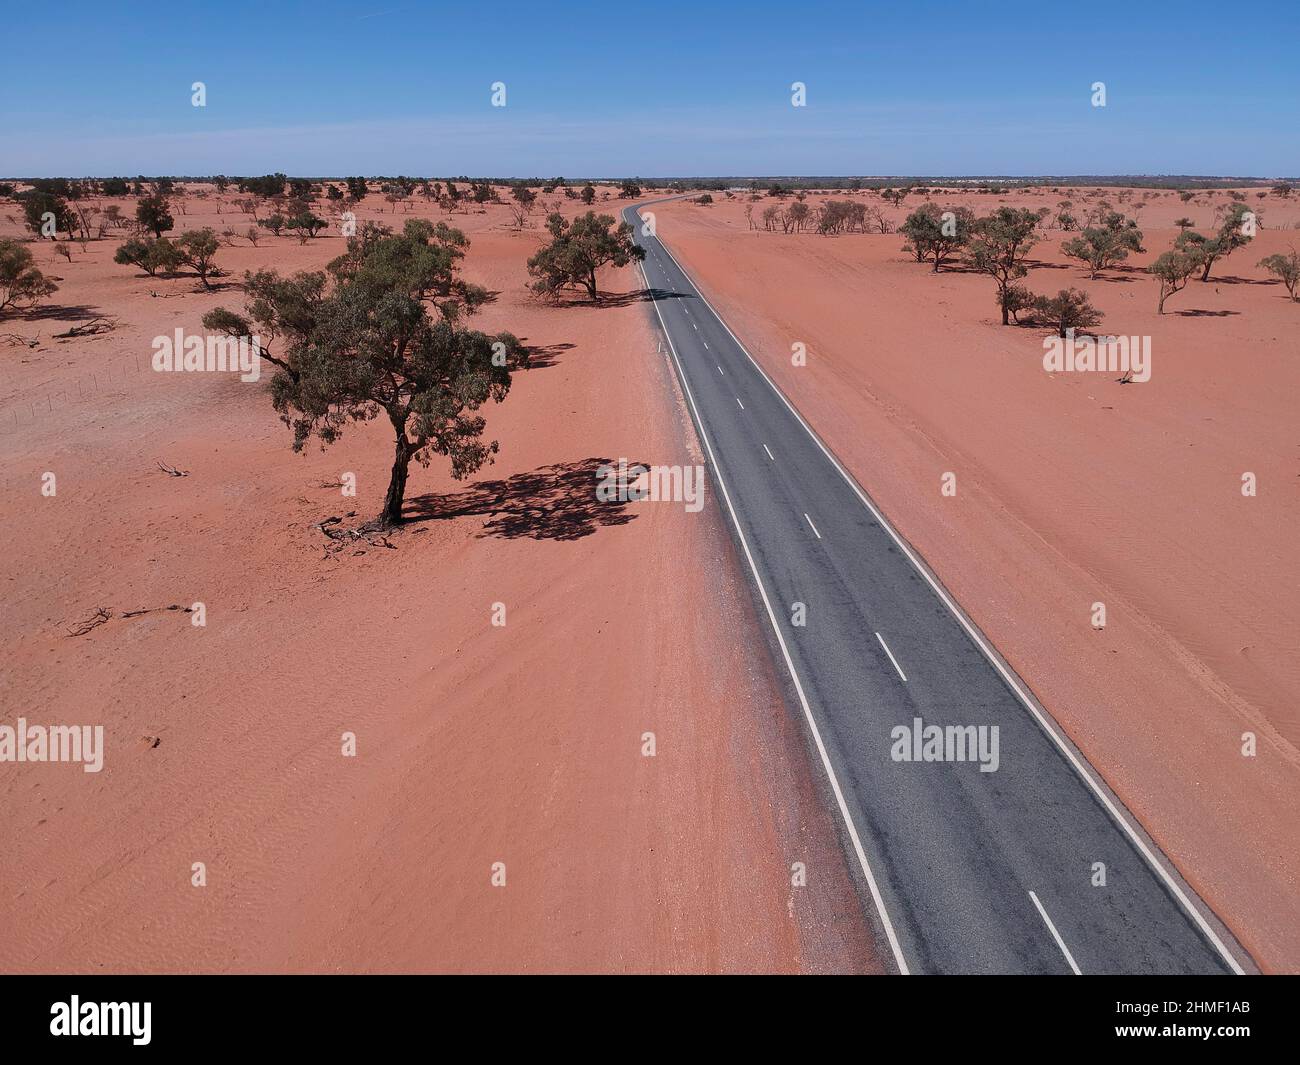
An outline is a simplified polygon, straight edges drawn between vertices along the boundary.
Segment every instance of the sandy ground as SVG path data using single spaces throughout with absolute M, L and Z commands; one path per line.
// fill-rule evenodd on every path
M 327 516 L 378 511 L 391 462 L 391 430 L 377 424 L 350 430 L 333 449 L 294 455 L 261 385 L 209 374 L 161 375 L 148 369 L 153 336 L 198 327 L 204 310 L 243 304 L 235 282 L 246 267 L 319 268 L 343 247 L 337 234 L 302 245 L 288 236 L 221 250 L 225 290 L 202 294 L 191 277 L 155 281 L 110 261 L 118 240 L 95 241 L 65 264 L 48 245 L 30 245 L 62 287 L 38 316 L 6 320 L 4 330 L 42 338 L 38 350 L 6 346 L 0 413 L 5 511 L 3 722 L 104 724 L 107 756 L 98 775 L 69 764 L 0 764 L 0 971 L 868 971 L 880 967 L 797 721 L 786 710 L 764 646 L 735 634 L 759 631 L 731 545 L 712 506 L 692 515 L 680 503 L 596 504 L 594 468 L 606 459 L 698 463 L 698 446 L 640 301 L 597 308 L 540 306 L 524 294 L 524 262 L 541 235 L 509 231 L 505 207 L 452 217 L 473 239 L 465 275 L 498 293 L 474 324 L 512 330 L 540 353 L 502 405 L 487 409 L 488 435 L 502 443 L 496 464 L 459 485 L 441 464 L 412 470 L 407 509 L 418 518 L 383 547 L 329 554 L 314 524 Z M 99 606 L 121 612 L 202 601 L 208 614 L 203 629 L 177 611 L 118 617 L 76 639 L 67 630 Z M 190 203 L 177 228 L 250 224 L 207 201 Z M 51 335 L 99 313 L 121 317 L 113 334 L 61 343 Z M 603 278 L 614 293 L 639 287 L 630 268 Z M 354 471 L 356 500 L 328 485 Z M 361 207 L 361 221 L 387 209 L 376 194 Z M 791 887 L 793 862 L 808 866 L 808 886 Z M 58 476 L 54 499 L 39 494 L 45 470 Z M 191 886 L 193 862 L 206 863 L 206 887 Z M 356 734 L 357 756 L 342 756 L 342 733 Z M 189 472 L 176 479 L 155 468 L 157 459 Z M 657 755 L 642 756 L 644 733 L 654 732 Z M 505 863 L 505 887 L 490 883 L 495 862 Z M 506 605 L 505 627 L 490 624 L 495 603 Z
M 1253 243 L 1217 265 L 1208 284 L 1194 281 L 1157 316 L 1155 282 L 1139 270 L 1174 242 L 1174 220 L 1188 215 L 1203 231 L 1228 195 L 1153 193 L 1139 213 L 1147 250 L 1095 281 L 1058 251 L 1064 234 L 1054 231 L 1034 250 L 1028 285 L 1038 293 L 1081 287 L 1107 315 L 1100 331 L 1152 336 L 1152 377 L 1146 384 L 1119 385 L 1112 374 L 1049 374 L 1042 367 L 1044 329 L 999 326 L 992 279 L 956 270 L 935 275 L 904 252 L 899 235 L 819 236 L 748 231 L 741 199 L 656 205 L 658 232 L 757 358 L 912 542 L 1176 863 L 1266 970 L 1300 971 L 1300 658 L 1300 583 L 1297 579 L 1296 407 L 1300 380 L 1294 337 L 1300 310 L 1256 263 L 1265 255 L 1300 244 L 1300 205 L 1249 192 L 1266 226 Z M 1081 208 L 1117 193 L 1072 190 L 935 197 L 985 214 L 1000 202 L 1037 208 L 1071 198 Z M 1093 602 L 1106 603 L 1105 630 L 1091 627 Z M 1258 496 L 1242 497 L 1241 475 L 1257 474 Z M 943 473 L 957 474 L 957 496 L 940 495 Z M 808 366 L 790 364 L 794 342 L 807 345 Z M 1257 755 L 1243 757 L 1243 733 L 1257 735 Z M 922 200 L 916 196 L 900 210 L 884 208 L 897 221 Z

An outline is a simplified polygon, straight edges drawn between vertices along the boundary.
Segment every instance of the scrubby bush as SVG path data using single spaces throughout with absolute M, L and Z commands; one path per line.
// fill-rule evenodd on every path
M 1170 296 L 1184 288 L 1191 276 L 1198 267 L 1197 260 L 1183 251 L 1174 250 L 1163 253 L 1146 269 L 1159 280 L 1158 313 L 1163 315 L 1165 302 Z
M 1127 258 L 1130 251 L 1142 252 L 1142 234 L 1135 221 L 1118 212 L 1109 212 L 1102 217 L 1101 225 L 1084 229 L 1081 235 L 1063 243 L 1061 247 L 1062 252 L 1069 257 L 1081 260 L 1089 266 L 1092 278 L 1096 278 L 1100 271 L 1115 265 Z
M 1300 255 L 1293 247 L 1288 254 L 1277 253 L 1260 260 L 1258 265 L 1282 281 L 1285 286 L 1293 302 L 1299 299 L 1297 288 L 1300 283 Z
M 182 262 L 195 270 L 205 289 L 212 289 L 208 278 L 218 272 L 213 261 L 220 245 L 216 233 L 210 228 L 205 227 L 199 230 L 185 232 L 176 241 L 177 250 Z
M 1088 329 L 1100 324 L 1103 314 L 1092 305 L 1086 294 L 1078 289 L 1061 289 L 1055 297 L 1036 296 L 1032 305 L 1035 316 L 1056 329 L 1061 337 L 1065 337 L 1068 330 Z
M 11 240 L 0 240 L 0 316 L 13 309 L 33 306 L 43 298 L 57 290 L 57 285 L 45 277 L 35 265 L 31 251 L 18 242 Z
M 165 238 L 133 237 L 117 248 L 113 260 L 120 265 L 134 265 L 145 271 L 150 276 L 172 273 L 182 263 L 182 256 L 175 246 Z

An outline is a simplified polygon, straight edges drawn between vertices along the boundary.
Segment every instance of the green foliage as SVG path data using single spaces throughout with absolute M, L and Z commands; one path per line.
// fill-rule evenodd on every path
M 127 181 L 123 178 L 106 178 L 101 183 L 101 191 L 103 195 L 114 197 L 124 197 L 129 195 L 129 187 Z
M 33 233 L 44 236 L 42 231 L 48 215 L 53 218 L 55 235 L 60 232 L 71 232 L 76 224 L 74 212 L 61 194 L 39 189 L 32 189 L 18 195 L 18 199 L 22 206 L 26 224 Z
M 1224 217 L 1217 232 L 1212 236 L 1207 236 L 1192 230 L 1184 230 L 1175 241 L 1175 248 L 1193 257 L 1202 271 L 1201 281 L 1207 283 L 1213 264 L 1251 241 L 1252 235 L 1246 232 L 1247 215 L 1252 215 L 1248 207 L 1241 203 L 1234 203 Z
M 1198 267 L 1198 260 L 1193 256 L 1178 250 L 1163 252 L 1146 270 L 1159 280 L 1158 313 L 1163 314 L 1166 299 L 1183 288 Z
M 591 184 L 587 184 L 580 190 L 579 197 L 584 204 L 590 205 L 594 202 L 596 195 L 596 190 Z
M 239 191 L 267 197 L 283 195 L 287 179 L 286 175 L 281 172 L 261 177 L 247 178 L 239 178 L 236 185 Z
M 0 316 L 10 310 L 34 305 L 41 299 L 57 290 L 57 285 L 48 279 L 36 268 L 31 251 L 15 240 L 0 240 Z
M 637 198 L 641 196 L 642 190 L 638 183 L 631 179 L 627 179 L 622 182 L 620 189 L 620 198 Z
M 1089 266 L 1092 278 L 1096 278 L 1101 270 L 1112 267 L 1127 258 L 1130 251 L 1141 252 L 1142 233 L 1137 227 L 1135 220 L 1126 218 L 1122 213 L 1112 211 L 1105 215 L 1100 226 L 1085 228 L 1080 235 L 1062 243 L 1061 251 L 1069 257 L 1081 260 Z
M 969 242 L 975 217 L 970 209 L 962 207 L 945 211 L 933 202 L 927 202 L 909 215 L 898 231 L 907 238 L 906 248 L 914 253 L 919 261 L 930 261 L 934 272 L 938 272 L 947 256 Z
M 398 291 L 417 299 L 433 296 L 438 300 L 438 310 L 446 317 L 456 317 L 463 311 L 471 314 L 487 297 L 486 291 L 459 278 L 456 271 L 469 243 L 463 232 L 442 222 L 435 223 L 422 219 L 409 219 L 397 236 L 387 227 L 371 222 L 365 222 L 356 236 L 349 238 L 346 252 L 328 264 L 327 270 L 339 281 L 347 281 L 372 291 Z
M 1297 289 L 1300 284 L 1300 255 L 1293 247 L 1288 254 L 1276 253 L 1260 260 L 1258 265 L 1283 282 L 1292 300 L 1296 301 L 1298 297 Z
M 128 240 L 117 249 L 113 260 L 120 265 L 134 265 L 142 269 L 150 276 L 173 273 L 183 260 L 181 253 L 167 238 L 134 237 Z
M 1087 329 L 1099 325 L 1104 315 L 1091 304 L 1086 294 L 1078 289 L 1061 289 L 1055 297 L 1039 296 L 1035 297 L 1032 305 L 1034 313 L 1056 329 L 1061 337 L 1065 337 L 1068 329 Z
M 277 211 L 265 219 L 258 220 L 257 224 L 263 228 L 268 230 L 278 237 L 287 223 L 287 219 L 282 214 Z
M 644 259 L 645 251 L 632 241 L 632 226 L 625 221 L 616 225 L 613 216 L 589 212 L 570 221 L 557 212 L 548 216 L 547 227 L 552 240 L 528 260 L 527 268 L 530 275 L 538 279 L 531 286 L 537 294 L 556 297 L 567 284 L 584 286 L 593 302 L 598 298 L 596 272 L 603 265 L 623 266 Z
M 213 229 L 205 227 L 199 230 L 183 232 L 176 242 L 176 248 L 182 262 L 195 270 L 205 288 L 210 289 L 209 277 L 217 272 L 214 263 L 215 256 L 219 248 L 219 241 Z
M 289 218 L 285 224 L 285 228 L 296 231 L 299 235 L 302 242 L 314 237 L 327 226 L 327 222 L 307 209 L 303 209 Z

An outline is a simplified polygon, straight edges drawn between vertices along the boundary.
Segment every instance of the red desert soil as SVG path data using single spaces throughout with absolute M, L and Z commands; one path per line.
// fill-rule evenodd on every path
M 329 555 L 315 523 L 331 515 L 377 513 L 391 464 L 391 430 L 378 423 L 349 430 L 333 449 L 296 456 L 260 385 L 212 374 L 156 374 L 149 369 L 152 337 L 198 324 L 211 306 L 243 307 L 236 281 L 246 267 L 319 268 L 342 249 L 338 235 L 222 248 L 226 288 L 204 295 L 191 277 L 155 281 L 111 262 L 115 239 L 75 248 L 70 266 L 43 245 L 29 245 L 62 286 L 38 316 L 6 321 L 5 330 L 42 338 L 38 350 L 7 346 L 0 407 L 9 556 L 4 588 L 4 722 L 104 724 L 107 752 L 99 775 L 68 764 L 0 764 L 0 969 L 7 971 L 860 971 L 880 968 L 830 815 L 812 779 L 800 724 L 786 711 L 762 642 L 735 638 L 758 630 L 729 540 L 712 506 L 692 515 L 679 504 L 595 504 L 595 466 L 603 459 L 695 464 L 699 448 L 640 302 L 602 307 L 539 305 L 526 297 L 524 263 L 541 234 L 510 232 L 504 206 L 451 218 L 472 237 L 465 276 L 500 293 L 474 324 L 514 332 L 543 351 L 537 368 L 519 374 L 507 401 L 484 411 L 501 450 L 495 465 L 458 484 L 440 464 L 413 469 L 407 507 L 422 517 L 382 546 Z M 65 632 L 99 606 L 122 611 L 204 602 L 206 628 L 173 611 L 113 620 L 76 639 Z M 248 226 L 248 217 L 190 197 L 176 228 Z M 79 316 L 120 315 L 117 331 L 88 340 L 52 341 Z M 613 293 L 639 287 L 630 268 L 602 278 Z M 808 887 L 791 888 L 791 863 L 808 865 Z M 328 485 L 355 471 L 357 499 Z M 57 496 L 40 496 L 42 472 L 57 473 Z M 207 887 L 191 887 L 192 863 L 206 863 Z M 357 757 L 340 755 L 345 731 L 357 734 Z M 658 756 L 642 757 L 643 732 L 655 733 Z M 362 221 L 384 208 L 377 193 L 359 211 Z M 494 603 L 506 604 L 506 627 L 489 624 Z M 494 862 L 506 863 L 506 886 L 490 885 Z M 156 459 L 190 472 L 176 479 L 155 468 Z
M 1147 251 L 1095 281 L 1061 254 L 1056 230 L 1034 250 L 1028 285 L 1038 293 L 1078 286 L 1107 314 L 1101 332 L 1152 336 L 1152 380 L 1122 387 L 1113 374 L 1047 373 L 1042 367 L 1044 329 L 999 326 L 991 278 L 953 271 L 935 275 L 904 252 L 899 235 L 821 236 L 748 231 L 740 196 L 707 207 L 681 201 L 656 205 L 658 232 L 758 360 L 930 564 L 1179 867 L 1266 970 L 1300 970 L 1300 657 L 1300 583 L 1297 579 L 1296 406 L 1300 383 L 1295 337 L 1300 309 L 1255 263 L 1300 242 L 1300 205 L 1247 194 L 1269 228 L 1214 269 L 1210 283 L 1193 281 L 1156 316 L 1156 283 L 1139 270 L 1174 242 L 1174 220 L 1187 214 L 1204 231 L 1226 192 L 1184 203 L 1172 191 L 1153 194 L 1139 214 Z M 987 212 L 1001 202 L 1038 208 L 1070 198 L 1084 209 L 1117 191 L 939 195 L 934 200 Z M 1248 470 L 1258 477 L 1258 497 L 1243 498 L 1240 477 Z M 1092 603 L 1108 608 L 1104 632 L 1091 628 Z M 791 366 L 791 344 L 807 344 L 808 366 Z M 957 473 L 957 496 L 940 495 L 941 474 Z M 1246 731 L 1259 737 L 1256 757 L 1241 754 Z M 883 208 L 895 221 L 923 200 L 916 196 L 901 210 Z M 755 204 L 755 222 L 772 200 Z

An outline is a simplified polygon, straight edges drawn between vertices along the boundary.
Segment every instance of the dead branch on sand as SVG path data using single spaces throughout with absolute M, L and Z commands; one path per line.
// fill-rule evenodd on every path
M 106 623 L 114 617 L 113 612 L 106 608 L 99 607 L 93 614 L 65 634 L 69 637 L 79 637 L 87 634 L 96 628 Z M 193 613 L 193 608 L 174 604 L 165 607 L 149 608 L 124 612 L 116 616 L 121 619 L 129 619 L 156 612 L 178 611 L 185 613 Z
M 110 316 L 99 316 L 82 325 L 72 327 L 66 332 L 53 334 L 54 339 L 64 339 L 75 338 L 112 332 L 117 327 L 118 318 Z
M 173 466 L 168 465 L 156 460 L 157 467 L 164 472 L 173 477 L 187 477 L 190 471 L 183 471 Z
M 34 338 L 28 338 L 12 333 L 0 334 L 0 342 L 7 344 L 24 345 L 33 349 L 38 346 L 40 341 L 39 334 Z
M 172 611 L 180 611 L 186 613 L 193 613 L 193 607 L 183 607 L 173 604 L 165 607 L 149 608 L 125 612 L 119 616 L 124 619 L 136 617 L 155 612 Z
M 86 634 L 109 620 L 112 616 L 111 612 L 105 608 L 99 607 L 90 617 L 79 623 L 76 628 L 66 633 L 67 637 L 78 637 Z

